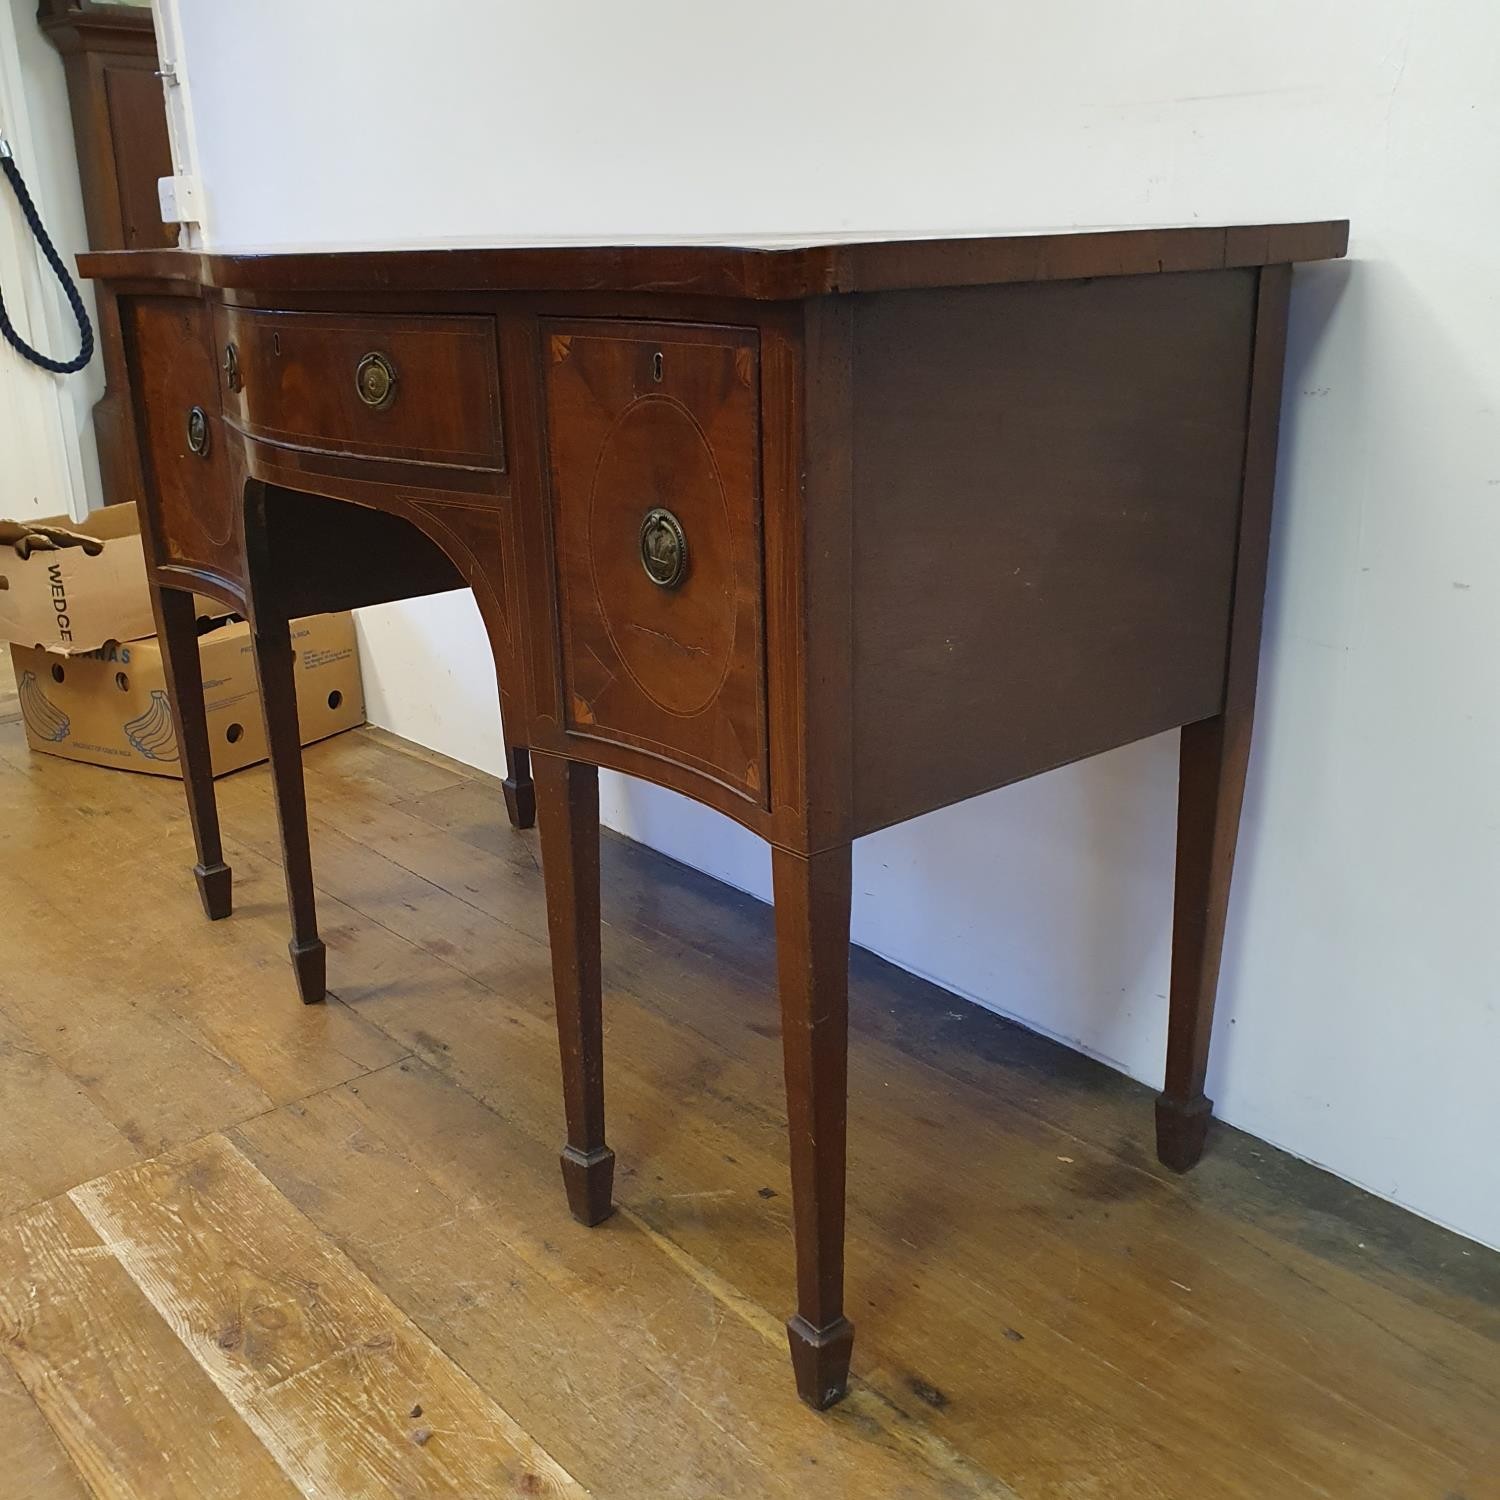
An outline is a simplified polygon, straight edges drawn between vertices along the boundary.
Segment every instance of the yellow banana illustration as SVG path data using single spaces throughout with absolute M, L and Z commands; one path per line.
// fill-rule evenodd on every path
M 52 743 L 58 743 L 67 738 L 71 728 L 69 716 L 46 698 L 34 672 L 27 670 L 22 674 L 18 687 L 18 694 L 25 723 L 37 739 Z
M 161 690 L 153 690 L 148 708 L 136 718 L 125 723 L 123 729 L 129 742 L 144 758 L 163 761 L 177 761 L 178 751 L 171 713 L 166 693 Z

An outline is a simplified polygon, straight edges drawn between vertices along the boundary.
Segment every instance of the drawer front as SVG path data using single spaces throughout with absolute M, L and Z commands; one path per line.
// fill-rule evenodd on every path
M 565 726 L 570 733 L 632 746 L 710 776 L 761 806 L 768 806 L 759 445 L 758 344 L 753 329 L 544 320 L 543 343 L 553 528 L 559 598 Z
M 191 298 L 132 298 L 123 309 L 147 485 L 146 493 L 158 562 L 199 567 L 239 582 L 243 572 L 238 526 L 220 410 L 211 317 L 205 304 Z
M 222 371 L 225 413 L 250 437 L 299 449 L 496 472 L 504 468 L 495 323 L 485 317 L 373 316 L 227 309 L 220 314 L 226 366 Z

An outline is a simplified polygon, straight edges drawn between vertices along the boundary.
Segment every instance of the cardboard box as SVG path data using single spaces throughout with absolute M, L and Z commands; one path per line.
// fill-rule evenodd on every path
M 152 613 L 137 511 L 133 503 L 100 508 L 79 523 L 66 516 L 45 518 L 32 524 L 58 527 L 101 540 L 103 549 L 91 556 L 80 546 L 34 551 L 23 560 L 11 546 L 0 546 L 0 640 L 27 646 L 41 646 L 66 654 L 92 651 L 110 641 L 130 641 L 154 635 L 156 627 Z M 199 617 L 218 618 L 231 612 L 226 605 L 195 595 Z
M 33 750 L 98 765 L 172 777 L 182 776 L 159 642 L 154 636 L 80 654 L 12 645 L 11 652 L 27 741 Z M 237 621 L 218 624 L 199 637 L 213 772 L 217 776 L 266 759 L 268 752 L 247 623 Z M 353 618 L 346 613 L 308 617 L 292 622 L 297 698 L 302 741 L 305 745 L 366 721 Z

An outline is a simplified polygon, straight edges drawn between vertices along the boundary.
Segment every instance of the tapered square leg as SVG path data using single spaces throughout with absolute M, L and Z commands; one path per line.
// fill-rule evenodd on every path
M 232 875 L 223 857 L 216 805 L 193 596 L 187 592 L 152 585 L 153 603 L 176 734 L 177 750 L 197 856 L 194 873 L 203 909 L 211 921 L 227 917 L 232 911 Z
M 560 1160 L 570 1209 L 578 1221 L 591 1226 L 610 1216 L 614 1155 L 605 1142 L 600 934 L 598 784 L 596 768 L 545 754 L 536 756 L 535 779 L 568 1139 Z
M 1166 1085 L 1156 1107 L 1157 1154 L 1162 1164 L 1181 1173 L 1196 1165 L 1204 1149 L 1212 1107 L 1204 1089 L 1249 738 L 1248 723 L 1240 736 L 1231 735 L 1224 715 L 1183 728 L 1180 754 L 1178 834 Z M 1238 752 L 1237 741 L 1242 738 L 1245 752 Z
M 318 933 L 295 679 L 295 660 L 288 615 L 271 561 L 266 487 L 254 480 L 246 484 L 244 526 L 248 571 L 252 651 L 262 703 L 282 850 L 285 880 L 292 931 L 289 949 L 300 997 L 305 1005 L 323 1000 L 326 993 L 326 949 Z
M 1183 728 L 1181 738 L 1169 1030 L 1165 1086 L 1156 1111 L 1158 1157 L 1175 1171 L 1188 1171 L 1202 1156 L 1213 1107 L 1205 1092 L 1208 1056 L 1253 726 L 1274 485 L 1291 268 L 1277 264 L 1259 272 L 1240 517 L 1222 712 Z
M 292 936 L 289 948 L 301 1000 L 308 1005 L 322 1000 L 326 993 L 326 950 L 318 932 L 294 676 L 294 659 L 288 621 L 270 600 L 258 599 L 252 631 L 252 645 L 264 711 L 271 768 L 280 831 Z
M 535 789 L 531 771 L 529 750 L 525 747 L 506 745 L 507 775 L 502 784 L 503 792 L 509 820 L 513 828 L 524 830 L 534 826 L 536 814 Z
M 854 1330 L 842 1313 L 847 1095 L 848 959 L 852 853 L 846 845 L 805 859 L 777 847 L 772 851 L 779 991 L 786 1084 L 797 1269 L 797 1311 L 787 1326 L 798 1395 L 813 1408 L 824 1410 L 845 1395 Z

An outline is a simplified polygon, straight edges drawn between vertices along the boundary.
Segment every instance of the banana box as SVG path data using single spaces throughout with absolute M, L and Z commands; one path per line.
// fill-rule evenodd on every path
M 0 641 L 47 647 L 66 654 L 89 652 L 110 641 L 129 641 L 155 634 L 155 629 L 136 505 L 129 503 L 100 508 L 78 523 L 63 515 L 14 523 L 17 531 L 61 530 L 79 539 L 76 544 L 31 546 L 26 543 L 0 546 Z M 222 617 L 230 612 L 226 605 L 195 595 L 196 610 L 200 617 Z
M 73 654 L 13 645 L 11 651 L 26 739 L 33 750 L 93 764 L 170 777 L 182 775 L 160 644 L 154 636 Z M 236 621 L 219 623 L 199 636 L 213 774 L 217 776 L 266 759 L 268 752 L 247 623 Z M 300 618 L 292 624 L 299 726 L 304 745 L 366 722 L 353 618 L 347 613 Z

